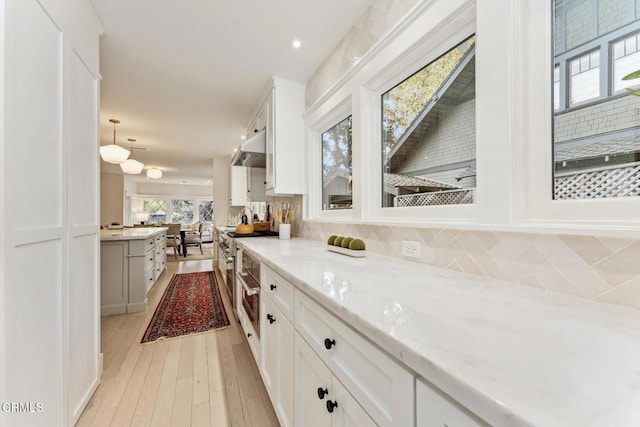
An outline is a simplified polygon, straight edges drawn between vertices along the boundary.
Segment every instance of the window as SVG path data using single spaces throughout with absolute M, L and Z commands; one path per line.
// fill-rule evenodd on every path
M 554 87 L 553 91 L 554 107 L 554 111 L 556 111 L 560 109 L 560 68 L 557 64 L 554 68 L 554 84 L 553 82 Z
M 637 184 L 640 179 L 640 125 L 638 119 L 638 98 L 627 94 L 624 88 L 640 84 L 640 79 L 623 82 L 622 77 L 640 68 L 640 21 L 635 18 L 635 11 L 627 9 L 625 0 L 610 0 L 606 5 L 619 7 L 599 7 L 597 19 L 584 20 L 560 19 L 567 5 L 566 1 L 554 0 L 556 21 L 554 63 L 554 81 L 553 86 L 554 106 L 553 139 L 554 168 L 553 199 L 592 199 L 618 197 L 640 196 L 640 188 Z M 560 111 L 559 107 L 563 94 L 558 91 L 564 77 L 559 72 L 563 65 L 568 67 L 570 95 L 569 105 L 581 104 L 579 108 Z M 564 36 L 575 33 L 578 27 L 591 36 L 567 52 L 562 47 Z M 597 22 L 608 19 L 605 32 L 598 28 Z M 613 9 L 623 14 L 613 19 L 607 15 Z M 590 0 L 593 4 L 604 5 L 603 0 Z
M 600 97 L 600 51 L 594 51 L 570 61 L 570 91 L 571 97 L 570 102 L 571 106 Z
M 213 201 L 209 200 L 200 200 L 199 203 L 199 222 L 213 222 Z
M 640 84 L 640 79 L 629 80 L 625 81 L 621 79 L 630 73 L 640 69 L 640 34 L 636 34 L 614 43 L 612 47 L 613 53 L 613 91 L 618 92 L 622 91 L 626 88 L 636 86 Z
M 166 222 L 166 212 L 167 208 L 166 201 L 161 199 L 143 199 L 143 208 L 142 212 L 148 216 L 148 218 L 143 220 L 153 223 L 157 223 Z
M 348 209 L 352 208 L 352 123 L 351 115 L 323 133 L 321 137 L 322 143 L 322 206 L 323 210 L 343 209 Z
M 476 180 L 475 164 L 476 154 L 475 121 L 475 35 L 461 43 L 382 95 L 382 207 L 401 207 L 473 203 Z
M 172 200 L 172 223 L 190 224 L 194 222 L 193 200 Z

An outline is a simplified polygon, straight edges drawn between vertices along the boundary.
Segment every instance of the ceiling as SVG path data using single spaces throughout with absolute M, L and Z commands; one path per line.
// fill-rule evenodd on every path
M 100 43 L 101 96 L 100 109 L 100 145 L 113 143 L 113 125 L 107 120 L 114 118 L 122 121 L 117 127 L 117 143 L 129 148 L 128 138 L 136 138 L 135 146 L 148 147 L 150 151 L 133 150 L 130 157 L 145 163 L 145 170 L 151 166 L 160 168 L 165 175 L 158 182 L 175 184 L 185 180 L 188 185 L 211 185 L 213 156 L 230 155 L 239 144 L 249 122 L 265 96 L 271 75 L 306 83 L 367 8 L 372 0 L 192 0 L 182 1 L 160 0 L 91 0 L 105 31 Z M 101 162 L 101 172 L 120 173 L 120 166 Z M 301 49 L 293 49 L 292 42 L 296 38 L 302 42 Z M 145 171 L 137 179 L 146 180 Z

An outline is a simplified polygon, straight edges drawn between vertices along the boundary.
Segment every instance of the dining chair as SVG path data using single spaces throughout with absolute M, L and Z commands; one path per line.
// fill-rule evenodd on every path
M 185 239 L 186 244 L 189 245 L 198 246 L 202 255 L 203 255 L 202 242 L 202 235 L 203 223 L 199 222 L 191 225 L 193 229 L 194 227 L 194 232 L 190 232 L 186 234 Z
M 181 224 L 178 223 L 174 224 L 166 224 L 166 227 L 168 227 L 166 242 L 166 247 L 173 247 L 174 255 L 176 259 L 180 253 L 180 243 L 181 245 L 180 232 Z

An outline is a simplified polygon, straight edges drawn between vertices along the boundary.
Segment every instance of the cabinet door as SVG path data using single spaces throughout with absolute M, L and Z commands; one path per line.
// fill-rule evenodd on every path
M 246 167 L 240 166 L 230 166 L 230 206 L 245 206 L 247 203 L 247 174 Z
M 446 396 L 432 386 L 420 380 L 416 380 L 416 385 L 416 425 L 419 427 L 470 427 L 489 426 L 465 408 L 453 401 L 450 397 Z
M 265 178 L 267 191 L 272 190 L 275 186 L 275 177 L 274 173 L 275 161 L 275 93 L 273 88 L 265 102 L 266 124 L 266 144 L 265 148 L 266 156 L 266 176 Z
M 331 391 L 331 372 L 298 334 L 295 334 L 295 381 L 296 399 L 295 424 L 298 426 L 313 427 L 313 426 L 324 427 L 331 425 L 331 415 L 327 410 L 326 402 L 328 401 Z M 328 393 L 322 398 L 320 398 L 318 390 Z
M 292 325 L 275 305 L 267 295 L 261 295 L 262 312 L 261 340 L 262 348 L 261 366 L 263 379 L 277 415 L 282 426 L 293 426 L 294 400 L 294 330 Z
M 376 424 L 340 382 L 334 376 L 332 379 L 332 391 L 330 398 L 332 404 L 337 404 L 332 415 L 332 427 L 376 427 Z

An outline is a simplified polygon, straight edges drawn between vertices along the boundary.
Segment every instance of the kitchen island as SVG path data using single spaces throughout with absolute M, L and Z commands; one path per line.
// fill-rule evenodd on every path
M 116 230 L 101 230 L 101 316 L 107 315 L 140 312 L 145 310 L 147 306 L 147 293 L 166 268 L 166 227 L 147 227 L 143 228 L 127 228 Z
M 296 291 L 289 327 L 295 330 L 295 399 L 295 414 L 306 412 L 304 380 L 313 356 L 322 362 L 313 362 L 321 369 L 329 368 L 331 375 L 339 381 L 376 424 L 398 425 L 397 399 L 392 401 L 395 383 L 381 382 L 369 388 L 370 393 L 359 393 L 367 387 L 367 375 L 355 375 L 366 363 L 355 364 L 353 372 L 343 369 L 349 361 L 347 353 L 353 347 L 371 346 L 362 356 L 378 352 L 403 369 L 414 383 L 403 396 L 415 406 L 415 425 L 570 426 L 640 426 L 640 371 L 637 360 L 640 353 L 640 311 L 581 299 L 536 288 L 489 279 L 370 253 L 364 258 L 353 258 L 327 251 L 325 243 L 303 239 L 281 240 L 269 238 L 236 239 L 239 247 L 256 255 L 270 274 L 278 275 Z M 279 291 L 284 283 L 269 279 L 264 284 L 263 295 Z M 376 412 L 383 401 L 389 401 L 388 411 L 378 416 Z M 267 306 L 269 312 L 260 316 L 286 313 Z M 262 337 L 263 358 L 269 343 Z M 262 298 L 272 306 L 276 297 Z M 381 397 L 378 401 L 368 402 L 377 392 Z M 284 324 L 281 314 L 275 324 Z M 317 396 L 309 406 L 318 404 Z M 261 319 L 266 329 L 271 325 Z M 373 362 L 369 369 L 375 374 Z

